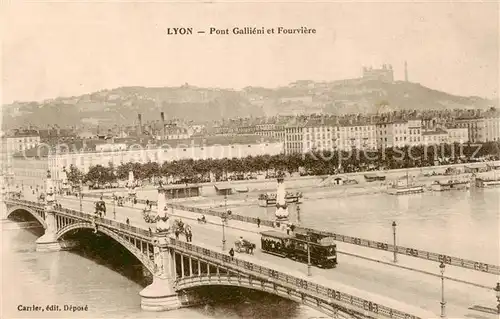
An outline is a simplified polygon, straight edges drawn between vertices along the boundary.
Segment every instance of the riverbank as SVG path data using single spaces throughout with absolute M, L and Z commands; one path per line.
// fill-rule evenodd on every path
M 378 174 L 386 177 L 386 181 L 367 182 L 364 177 L 367 172 L 362 172 L 342 174 L 345 178 L 356 181 L 356 184 L 349 184 L 337 185 L 332 183 L 332 176 L 295 176 L 287 177 L 285 181 L 287 190 L 294 192 L 301 192 L 303 196 L 302 201 L 332 198 L 341 198 L 377 194 L 386 194 L 389 186 L 396 180 L 407 177 L 416 184 L 424 186 L 428 191 L 433 182 L 438 181 L 445 182 L 449 180 L 456 180 L 469 181 L 473 178 L 471 173 L 462 173 L 465 167 L 472 164 L 456 164 L 450 165 L 368 172 L 371 174 Z M 258 205 L 257 199 L 260 193 L 275 192 L 276 188 L 276 182 L 273 178 L 265 180 L 250 180 L 219 183 L 209 183 L 199 184 L 201 196 L 177 200 L 196 207 L 208 208 L 227 207 L 241 207 Z M 157 201 L 157 191 L 155 186 L 147 186 L 137 191 L 137 198 L 147 200 Z M 89 192 L 110 195 L 114 192 L 117 196 L 127 196 L 127 189 L 97 190 Z M 231 189 L 231 193 L 225 201 L 215 190 L 221 187 Z M 443 175 L 449 167 L 462 172 L 461 174 Z M 481 176 L 494 177 L 494 171 L 479 174 Z M 500 161 L 481 163 L 485 165 L 500 165 Z M 238 189 L 247 189 L 248 191 L 243 193 L 235 191 Z

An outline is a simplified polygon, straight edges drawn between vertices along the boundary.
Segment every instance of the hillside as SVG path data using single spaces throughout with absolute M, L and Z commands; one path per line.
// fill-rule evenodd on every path
M 2 107 L 4 130 L 29 124 L 44 127 L 55 124 L 62 126 L 71 125 L 85 125 L 132 124 L 136 120 L 137 114 L 141 112 L 144 121 L 159 119 L 159 112 L 165 112 L 165 118 L 179 118 L 200 122 L 239 117 L 302 113 L 316 113 L 320 112 L 336 114 L 355 113 L 371 113 L 379 111 L 419 109 L 488 108 L 492 106 L 498 107 L 497 102 L 477 97 L 461 97 L 430 89 L 415 83 L 401 82 L 389 83 L 359 79 L 353 79 L 324 83 L 317 83 L 310 81 L 297 82 L 288 86 L 274 89 L 255 87 L 247 87 L 241 91 L 201 88 L 186 85 L 181 87 L 169 88 L 124 87 L 87 94 L 75 97 L 62 97 L 41 102 L 18 102 Z

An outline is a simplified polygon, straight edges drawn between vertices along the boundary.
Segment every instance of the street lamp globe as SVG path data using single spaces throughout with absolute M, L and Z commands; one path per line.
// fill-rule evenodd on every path
M 445 265 L 442 261 L 441 264 L 439 266 L 441 274 L 442 275 L 444 275 L 445 267 Z
M 393 221 L 392 225 L 393 229 L 395 229 L 397 225 L 395 221 Z

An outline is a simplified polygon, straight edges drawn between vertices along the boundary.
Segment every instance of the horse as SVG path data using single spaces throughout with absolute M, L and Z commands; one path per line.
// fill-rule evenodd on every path
M 243 240 L 243 242 L 237 241 L 235 243 L 235 247 L 237 252 L 240 252 L 245 251 L 245 253 L 253 255 L 253 251 L 256 247 L 256 245 L 246 240 Z
M 207 222 L 208 221 L 204 218 L 197 218 L 198 223 L 201 224 L 206 224 Z

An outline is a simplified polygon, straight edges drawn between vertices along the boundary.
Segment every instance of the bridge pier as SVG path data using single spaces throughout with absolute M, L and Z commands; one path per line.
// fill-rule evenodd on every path
M 153 283 L 145 288 L 140 292 L 141 300 L 141 309 L 148 311 L 166 311 L 173 310 L 177 309 L 181 307 L 181 301 L 177 293 L 173 287 L 173 281 L 171 278 L 161 277 L 154 275 L 153 278 Z
M 47 226 L 44 233 L 41 237 L 36 240 L 36 251 L 40 252 L 59 251 L 63 249 L 60 242 L 57 239 L 55 221 L 55 215 L 53 211 L 51 205 L 46 207 L 45 219 Z
M 175 273 L 173 256 L 173 252 L 167 244 L 167 236 L 155 236 L 153 241 L 154 245 L 154 260 L 157 271 L 153 275 L 153 283 L 145 288 L 139 293 L 141 297 L 141 309 L 148 311 L 165 311 L 177 309 L 181 307 L 181 302 L 178 294 L 174 288 Z

